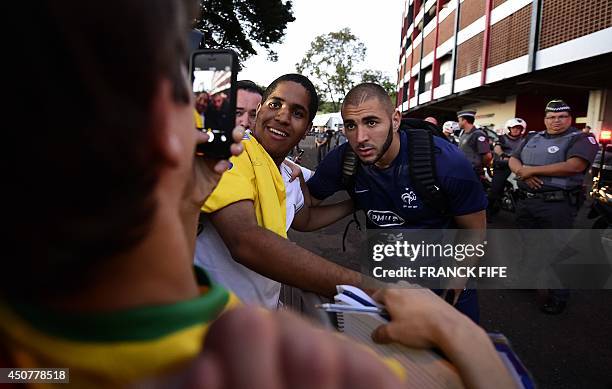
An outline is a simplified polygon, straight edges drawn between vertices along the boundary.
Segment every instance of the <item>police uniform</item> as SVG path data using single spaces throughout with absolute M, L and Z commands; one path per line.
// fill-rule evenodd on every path
M 482 155 L 491 152 L 490 146 L 486 134 L 481 130 L 475 127 L 468 133 L 462 131 L 458 140 L 458 146 L 470 162 L 474 170 L 478 176 L 482 176 Z M 474 117 L 477 111 L 461 111 L 457 113 L 457 117 L 465 117 L 467 116 Z
M 523 181 L 519 180 L 520 197 L 517 208 L 517 225 L 523 229 L 571 229 L 578 211 L 582 203 L 583 193 L 582 187 L 586 170 L 570 176 L 537 176 L 543 183 L 540 189 L 532 189 Z M 569 127 L 565 132 L 558 134 L 550 134 L 546 131 L 529 133 L 522 144 L 516 149 L 512 156 L 520 160 L 524 166 L 543 166 L 563 162 L 573 157 L 581 158 L 590 165 L 593 161 L 598 150 L 597 143 L 594 138 L 573 127 Z M 565 289 L 549 290 L 548 300 L 540 307 L 545 313 L 556 314 L 563 312 L 569 296 L 569 290 Z M 546 106 L 546 112 L 571 112 L 570 107 L 561 100 L 553 100 Z
M 327 153 L 327 145 L 325 144 L 319 144 L 321 145 L 316 145 L 317 151 L 317 162 L 320 163 L 323 159 Z M 325 132 L 317 132 L 315 135 L 315 139 L 319 141 L 320 142 L 322 142 L 327 139 L 327 133 Z
M 582 186 L 586 171 L 570 176 L 561 177 L 545 176 L 538 176 L 543 182 L 542 188 L 536 190 L 532 189 L 523 181 L 519 181 L 518 185 L 521 192 L 521 198 L 517 212 L 517 222 L 521 228 L 544 228 L 567 229 L 572 228 L 582 197 Z M 597 142 L 591 137 L 574 127 L 570 127 L 562 134 L 552 135 L 545 132 L 530 133 L 523 144 L 518 147 L 512 156 L 518 159 L 526 166 L 542 166 L 566 161 L 572 157 L 578 157 L 592 164 L 598 149 Z
M 499 210 L 499 206 L 497 203 L 503 192 L 506 181 L 510 175 L 511 171 L 508 165 L 508 161 L 503 159 L 512 155 L 515 150 L 519 147 L 523 140 L 521 136 L 513 138 L 507 134 L 499 136 L 498 141 L 494 144 L 501 147 L 503 153 L 502 158 L 495 153 L 494 174 L 492 179 L 489 200 L 489 205 L 492 210 L 495 211 Z

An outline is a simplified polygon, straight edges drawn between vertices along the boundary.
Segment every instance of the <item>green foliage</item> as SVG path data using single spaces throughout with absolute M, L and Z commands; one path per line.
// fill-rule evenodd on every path
M 388 76 L 377 70 L 366 70 L 361 73 L 361 82 L 369 82 L 378 84 L 382 86 L 387 92 L 390 96 L 393 102 L 396 103 L 396 97 L 397 93 L 396 89 L 396 85 L 391 82 Z
M 300 63 L 296 64 L 297 71 L 310 77 L 315 84 L 322 101 L 318 112 L 326 113 L 339 111 L 341 102 L 350 89 L 358 82 L 372 82 L 381 85 L 390 95 L 394 103 L 396 98 L 395 84 L 391 83 L 388 76 L 377 70 L 365 70 L 360 72 L 355 69 L 364 61 L 366 53 L 366 47 L 356 36 L 351 33 L 349 28 L 345 28 L 340 31 L 318 36 L 313 41 L 310 48 L 306 53 Z
M 332 104 L 334 112 L 338 111 L 341 100 L 354 84 L 354 80 L 357 75 L 354 67 L 363 61 L 366 53 L 366 46 L 352 34 L 349 28 L 345 28 L 337 32 L 333 32 L 316 37 L 300 63 L 296 64 L 297 71 L 311 77 L 321 97 Z
M 334 108 L 337 106 L 333 103 L 328 101 L 320 101 L 318 111 L 317 113 L 331 113 L 338 112 L 338 109 Z
M 291 1 L 287 1 L 283 4 L 283 0 L 199 0 L 199 14 L 193 26 L 204 34 L 204 47 L 209 48 L 232 48 L 236 50 L 242 61 L 256 53 L 253 42 L 267 49 L 269 60 L 277 61 L 277 54 L 269 48 L 272 44 L 281 42 L 285 32 L 287 24 L 295 20 L 293 14 Z

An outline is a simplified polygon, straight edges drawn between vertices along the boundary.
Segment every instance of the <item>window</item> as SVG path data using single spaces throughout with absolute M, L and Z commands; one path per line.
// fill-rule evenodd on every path
M 430 67 L 420 70 L 423 75 L 422 77 L 419 77 L 419 94 L 423 93 L 430 90 L 431 88 L 433 75 L 432 71 L 432 67 L 430 65 Z
M 424 25 L 426 26 L 428 25 L 430 21 L 434 19 L 436 15 L 436 5 L 434 4 L 435 5 L 431 7 L 428 12 L 425 13 L 424 18 Z
M 407 21 L 408 28 L 413 21 L 414 17 L 414 3 L 409 6 L 406 19 Z
M 439 85 L 442 85 L 451 81 L 452 75 L 452 55 L 444 55 L 440 60 L 440 69 L 439 67 L 440 78 Z

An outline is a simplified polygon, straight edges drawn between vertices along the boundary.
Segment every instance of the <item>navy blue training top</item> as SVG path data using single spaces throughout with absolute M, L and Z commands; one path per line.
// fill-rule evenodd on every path
M 389 168 L 380 169 L 372 165 L 359 164 L 355 177 L 354 198 L 357 208 L 365 211 L 368 228 L 407 228 L 411 229 L 432 228 L 447 228 L 451 226 L 453 216 L 465 215 L 486 209 L 487 201 L 485 193 L 469 162 L 456 146 L 434 135 L 437 180 L 449 200 L 449 216 L 443 216 L 436 210 L 425 205 L 411 186 L 408 167 L 408 139 L 404 131 L 400 131 L 400 152 Z M 342 166 L 344 151 L 350 144 L 346 143 L 329 152 L 307 184 L 312 196 L 322 200 L 338 191 L 347 189 L 342 185 Z

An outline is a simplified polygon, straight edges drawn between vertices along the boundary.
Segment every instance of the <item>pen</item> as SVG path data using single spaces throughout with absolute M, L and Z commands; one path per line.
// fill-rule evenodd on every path
M 353 299 L 361 304 L 365 306 L 371 307 L 375 307 L 375 305 L 374 305 L 368 301 L 354 293 L 348 290 L 345 290 L 341 293 Z
M 390 317 L 388 313 L 384 308 L 367 306 L 352 306 L 340 304 L 334 304 L 327 303 L 323 304 L 318 304 L 314 307 L 325 310 L 327 312 L 351 312 L 374 313 L 378 314 L 388 320 L 390 320 Z

